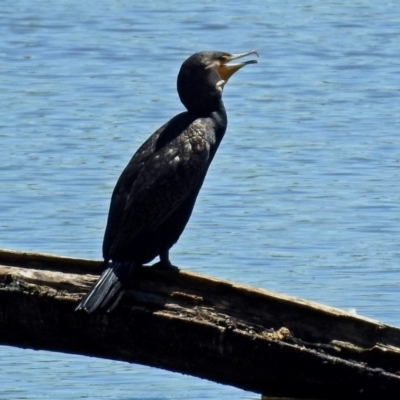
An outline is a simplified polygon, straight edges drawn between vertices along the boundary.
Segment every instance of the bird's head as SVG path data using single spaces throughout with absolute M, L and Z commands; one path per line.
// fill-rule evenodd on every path
M 196 53 L 189 57 L 182 65 L 178 75 L 177 84 L 177 88 L 180 99 L 189 112 L 201 115 L 206 115 L 218 109 L 221 99 L 223 87 L 232 75 L 241 68 L 247 64 L 258 63 L 254 60 L 230 64 L 228 62 L 253 54 L 259 55 L 255 50 L 240 54 L 231 54 L 223 52 L 213 51 L 205 51 Z

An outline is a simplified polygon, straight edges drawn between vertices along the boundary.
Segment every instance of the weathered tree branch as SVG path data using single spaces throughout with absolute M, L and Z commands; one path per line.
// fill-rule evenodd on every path
M 374 398 L 397 399 L 400 388 L 400 330 L 369 319 L 351 315 L 342 311 L 303 300 L 179 270 L 162 270 L 155 268 L 140 268 L 118 308 L 113 313 L 92 315 L 73 311 L 78 299 L 93 284 L 101 270 L 101 262 L 73 259 L 45 255 L 0 251 L 0 344 L 86 355 L 142 364 L 188 374 L 268 395 L 310 398 L 343 399 Z

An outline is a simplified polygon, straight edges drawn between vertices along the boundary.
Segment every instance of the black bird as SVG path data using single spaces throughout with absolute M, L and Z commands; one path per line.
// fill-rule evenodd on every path
M 120 176 L 112 195 L 107 225 L 103 245 L 103 255 L 105 262 L 105 269 L 98 281 L 77 306 L 76 310 L 83 309 L 90 313 L 98 309 L 112 310 L 116 306 L 135 267 L 140 266 L 159 256 L 161 266 L 171 266 L 169 259 L 169 249 L 177 242 L 191 215 L 197 196 L 202 185 L 211 162 L 224 135 L 227 125 L 227 116 L 222 100 L 222 92 L 225 84 L 232 75 L 245 65 L 258 62 L 254 60 L 232 64 L 226 64 L 233 60 L 252 54 L 258 54 L 254 51 L 238 54 L 232 54 L 215 51 L 204 51 L 192 55 L 182 65 L 177 78 L 177 88 L 180 99 L 187 110 L 175 116 L 150 136 L 136 152 Z

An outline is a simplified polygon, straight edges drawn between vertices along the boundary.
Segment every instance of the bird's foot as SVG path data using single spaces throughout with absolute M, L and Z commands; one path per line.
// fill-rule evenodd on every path
M 173 265 L 172 264 L 170 261 L 160 260 L 160 261 L 152 265 L 151 268 L 153 268 L 163 270 L 169 269 L 170 270 L 179 270 L 179 268 Z
M 169 251 L 167 250 L 160 252 L 160 261 L 152 266 L 153 267 L 154 267 L 157 269 L 161 269 L 166 270 L 166 269 L 179 271 L 179 268 L 171 264 L 169 257 Z

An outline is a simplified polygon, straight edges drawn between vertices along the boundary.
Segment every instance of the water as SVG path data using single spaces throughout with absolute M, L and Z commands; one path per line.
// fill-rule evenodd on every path
M 245 67 L 225 87 L 224 99 L 229 118 L 228 132 L 213 163 L 188 228 L 172 252 L 172 262 L 184 268 L 321 302 L 400 326 L 398 307 L 400 280 L 400 201 L 399 176 L 400 150 L 399 61 L 400 45 L 398 24 L 400 4 L 375 1 L 298 2 L 250 0 L 237 5 L 207 1 L 195 5 L 179 0 L 138 5 L 128 1 L 37 2 L 3 0 L 0 12 L 0 161 L 0 208 L 1 247 L 99 259 L 110 194 L 121 171 L 139 144 L 166 120 L 182 110 L 175 89 L 176 75 L 182 61 L 196 50 L 213 49 L 235 52 L 258 49 L 261 63 Z M 68 355 L 0 347 L 1 399 L 125 399 L 257 399 L 257 395 L 190 377 L 145 367 Z

